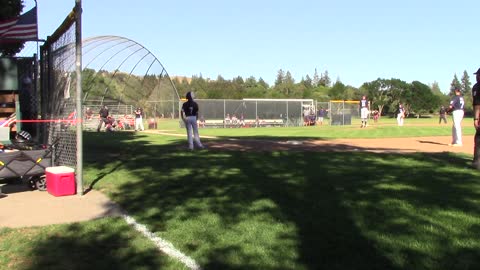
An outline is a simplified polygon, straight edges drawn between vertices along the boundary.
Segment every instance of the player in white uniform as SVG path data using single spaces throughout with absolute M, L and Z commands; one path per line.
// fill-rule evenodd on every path
M 404 122 L 405 114 L 405 110 L 402 104 L 400 102 L 397 115 L 397 122 L 398 126 L 403 126 Z
M 369 110 L 369 104 L 367 98 L 366 100 L 366 96 L 362 96 L 362 98 L 359 103 L 361 119 L 362 123 L 361 128 L 366 127 L 367 125 Z
M 464 115 L 464 103 L 465 105 L 464 98 L 461 96 L 461 92 L 459 88 L 455 88 L 455 95 L 452 99 L 450 103 L 448 111 L 452 113 L 453 122 L 452 129 L 452 142 L 449 146 L 455 146 L 460 147 L 463 145 L 462 138 L 462 132 L 461 123 L 463 119 Z

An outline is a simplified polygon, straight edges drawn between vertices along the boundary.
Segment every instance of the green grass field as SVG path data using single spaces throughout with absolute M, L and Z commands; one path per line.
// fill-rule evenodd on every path
M 157 134 L 121 132 L 112 134 L 102 133 L 84 133 L 84 183 L 103 192 L 120 205 L 139 222 L 198 262 L 205 269 L 480 269 L 480 172 L 469 169 L 470 155 L 446 153 L 387 154 L 354 152 L 340 153 L 300 152 L 296 151 L 246 152 L 219 150 L 185 151 L 186 138 Z M 130 228 L 120 217 L 95 221 L 35 228 L 0 229 L 0 269 L 187 269 L 182 264 L 155 250 L 153 244 Z M 439 119 L 429 119 L 433 124 L 408 119 L 405 127 L 396 127 L 392 122 L 360 129 L 356 126 L 334 126 L 287 128 L 201 129 L 201 135 L 226 137 L 285 138 L 370 138 L 418 136 L 446 136 L 451 134 L 451 125 L 435 126 Z M 159 128 L 172 133 L 184 133 L 176 121 L 161 121 Z M 474 134 L 467 119 L 464 134 Z

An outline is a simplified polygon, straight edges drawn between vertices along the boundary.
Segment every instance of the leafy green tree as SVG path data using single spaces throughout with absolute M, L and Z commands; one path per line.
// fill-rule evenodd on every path
M 345 97 L 346 91 L 346 87 L 342 82 L 338 81 L 337 81 L 332 87 L 329 92 L 329 96 L 333 99 L 342 100 L 346 99 Z
M 411 87 L 407 83 L 398 79 L 390 79 L 388 80 L 379 78 L 375 81 L 364 83 L 361 88 L 362 91 L 367 91 L 367 95 L 372 103 L 372 107 L 377 108 L 380 113 L 384 112 L 389 113 L 395 113 L 397 107 L 399 103 L 403 103 L 408 111 L 409 105 L 406 101 L 405 92 Z
M 251 76 L 245 80 L 244 84 L 245 88 L 247 88 L 256 87 L 257 85 L 257 81 L 255 77 L 253 76 Z
M 356 96 L 359 91 L 360 90 L 354 87 L 346 85 L 345 95 L 345 99 L 348 100 L 355 100 L 357 99 Z M 336 81 L 341 81 L 339 80 L 338 80 Z
M 330 87 L 318 86 L 314 88 L 312 92 L 311 98 L 316 100 L 319 101 L 326 102 L 332 99 L 329 95 Z
M 410 87 L 405 90 L 403 96 L 405 103 L 409 105 L 409 111 L 412 113 L 417 113 L 419 117 L 422 114 L 435 112 L 441 105 L 441 99 L 432 92 L 429 86 L 422 83 L 418 81 L 415 81 L 410 84 Z
M 256 77 L 251 76 L 245 80 L 245 97 L 250 98 L 264 98 L 266 95 L 266 91 L 267 93 L 268 85 L 260 78 L 259 82 L 254 78 Z
M 367 96 L 371 103 L 371 107 L 378 109 L 381 116 L 383 111 L 384 107 L 391 103 L 390 97 L 388 94 L 390 87 L 388 83 L 385 79 L 380 79 L 380 78 L 374 81 L 365 83 L 360 87 L 360 91 L 365 92 Z
M 263 88 L 268 89 L 270 88 L 268 84 L 269 83 L 267 83 L 263 80 L 264 79 L 260 77 L 258 81 L 258 84 L 263 87 Z
M 178 92 L 181 97 L 185 97 L 186 93 L 189 91 L 194 91 L 197 98 L 209 98 L 208 89 L 208 83 L 203 77 L 201 73 L 200 75 L 196 75 L 192 76 L 189 87 L 187 90 L 186 88 L 184 93 L 182 93 Z
M 22 11 L 24 6 L 23 4 L 23 0 L 0 0 L 0 21 L 6 20 L 20 15 Z M 2 56 L 13 56 L 19 52 L 24 48 L 24 42 L 12 42 L 4 43 L 0 41 L 0 52 Z

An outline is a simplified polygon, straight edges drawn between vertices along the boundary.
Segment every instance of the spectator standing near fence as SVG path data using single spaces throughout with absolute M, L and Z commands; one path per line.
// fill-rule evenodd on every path
M 454 89 L 455 95 L 450 102 L 450 106 L 449 107 L 448 112 L 452 112 L 453 125 L 452 126 L 452 143 L 448 145 L 459 147 L 463 146 L 462 137 L 462 130 L 461 123 L 463 119 L 464 115 L 464 99 L 461 95 L 461 90 L 457 87 Z
M 367 96 L 362 96 L 362 98 L 359 103 L 361 120 L 362 122 L 361 128 L 367 127 L 368 116 L 369 110 L 369 103 L 366 97 Z
M 443 120 L 446 125 L 447 123 L 446 114 L 446 110 L 444 106 L 442 105 L 439 111 L 439 124 L 441 124 L 442 120 Z
M 319 125 L 323 125 L 324 118 L 326 113 L 326 110 L 321 107 L 318 112 L 318 117 L 317 121 Z
M 206 147 L 204 147 L 200 140 L 198 129 L 197 121 L 199 108 L 198 104 L 194 101 L 192 92 L 188 92 L 186 95 L 187 102 L 183 103 L 181 113 L 181 117 L 185 124 L 187 132 L 188 147 L 190 150 L 194 150 L 194 141 L 197 147 L 202 149 Z
M 103 105 L 99 112 L 99 123 L 97 128 L 97 132 L 100 132 L 101 129 L 103 124 L 107 125 L 109 121 L 108 118 L 109 114 L 109 110 L 107 106 L 105 105 Z
M 142 108 L 138 107 L 135 111 L 135 131 L 141 130 L 142 131 L 144 130 L 143 119 L 143 112 Z

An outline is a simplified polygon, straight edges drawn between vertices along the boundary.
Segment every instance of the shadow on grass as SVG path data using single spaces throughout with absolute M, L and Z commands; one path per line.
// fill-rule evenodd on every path
M 480 253 L 477 240 L 480 210 L 478 202 L 479 188 L 478 173 L 464 168 L 469 160 L 449 153 L 432 154 L 379 154 L 362 152 L 361 148 L 356 152 L 304 152 L 298 151 L 244 152 L 216 149 L 189 152 L 185 150 L 183 140 L 164 145 L 151 143 L 146 135 L 144 140 L 129 142 L 129 135 L 118 135 L 103 145 L 96 135 L 86 140 L 86 147 L 94 151 L 84 153 L 89 170 L 98 171 L 100 176 L 91 183 L 94 188 L 115 184 L 114 190 L 109 190 L 110 196 L 139 221 L 161 236 L 173 242 L 175 246 L 199 262 L 203 269 L 443 269 L 480 269 Z M 132 179 L 126 182 L 103 173 L 104 167 L 122 159 L 122 167 L 132 173 Z M 75 246 L 78 239 L 68 238 L 64 240 Z M 35 252 L 42 252 L 41 244 Z
M 129 226 L 118 219 L 104 219 L 106 220 L 94 221 L 88 226 L 73 224 L 61 229 L 59 229 L 45 238 L 36 245 L 31 253 L 22 254 L 28 258 L 29 269 L 41 270 L 43 269 L 54 270 L 115 269 L 166 269 L 164 266 L 169 258 L 163 256 L 159 256 L 159 252 L 153 245 L 143 246 L 138 244 L 138 236 Z M 51 231 L 56 229 L 49 228 Z

